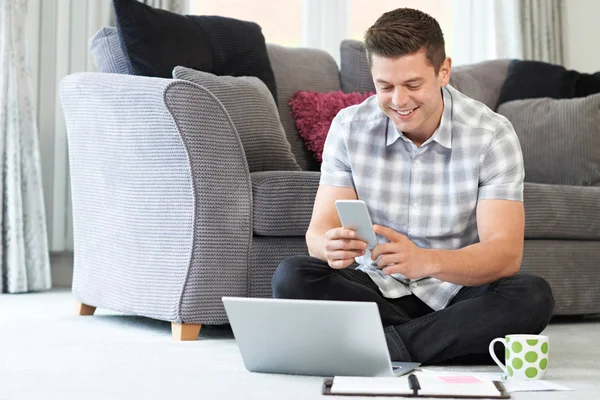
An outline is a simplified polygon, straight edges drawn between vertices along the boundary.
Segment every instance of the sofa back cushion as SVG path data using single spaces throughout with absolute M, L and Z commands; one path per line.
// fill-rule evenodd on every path
M 300 171 L 281 125 L 274 100 L 267 86 L 258 77 L 242 77 L 220 76 L 183 67 L 178 66 L 173 69 L 173 78 L 187 80 L 202 86 L 208 90 L 222 103 L 238 133 L 243 146 L 250 172 L 271 171 Z M 212 132 L 201 132 L 201 134 L 209 134 Z
M 170 78 L 174 66 L 183 66 L 221 76 L 255 76 L 262 80 L 270 90 L 274 98 L 277 98 L 273 72 L 270 66 L 264 37 L 260 26 L 253 22 L 213 15 L 184 15 L 156 8 L 139 1 L 125 0 L 114 0 L 113 2 L 118 33 L 123 52 L 136 75 Z
M 495 111 L 497 107 L 501 89 L 508 73 L 509 59 L 498 59 L 485 61 L 473 64 L 457 66 L 452 69 L 450 83 L 456 89 L 468 96 L 483 103 L 491 109 Z
M 90 39 L 89 46 L 92 57 L 97 71 L 105 73 L 113 73 L 134 75 L 134 72 L 126 58 L 121 47 L 117 29 L 114 27 L 103 27 Z
M 338 66 L 332 56 L 322 50 L 305 48 L 291 48 L 273 44 L 267 44 L 268 55 L 274 72 L 278 96 L 277 104 L 280 118 L 288 140 L 298 163 L 303 170 L 319 171 L 320 167 L 313 155 L 306 147 L 296 128 L 296 124 L 291 112 L 289 101 L 298 90 L 310 90 L 320 92 L 326 92 L 340 90 L 340 82 Z
M 490 109 L 495 110 L 502 86 L 507 76 L 509 59 L 486 61 L 470 65 L 458 66 L 452 69 L 450 84 L 466 95 L 487 105 Z M 365 47 L 363 41 L 353 40 L 343 40 L 340 46 L 341 64 L 340 73 L 342 90 L 347 93 L 354 92 L 367 92 L 376 91 L 368 64 Z
M 552 184 L 585 186 L 600 185 L 600 93 L 581 98 L 563 99 L 540 98 L 509 101 L 500 105 L 498 112 L 507 117 L 512 124 L 519 138 L 523 154 L 525 169 L 525 180 L 529 182 Z

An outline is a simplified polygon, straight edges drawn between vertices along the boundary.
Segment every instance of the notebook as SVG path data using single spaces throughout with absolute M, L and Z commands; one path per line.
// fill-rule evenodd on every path
M 333 378 L 326 378 L 323 384 L 322 393 L 326 395 L 381 396 L 403 396 L 479 398 L 511 398 L 501 382 L 482 377 L 471 375 L 439 375 L 425 374 L 416 372 L 407 376 L 393 378 L 385 377 L 349 377 L 337 376 Z

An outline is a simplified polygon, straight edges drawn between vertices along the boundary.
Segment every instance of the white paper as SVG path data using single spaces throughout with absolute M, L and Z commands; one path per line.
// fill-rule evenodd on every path
M 507 380 L 502 382 L 508 392 L 531 391 L 569 391 L 574 390 L 562 385 L 558 384 L 545 380 L 528 381 L 522 380 Z
M 497 373 L 489 372 L 468 372 L 446 371 L 427 369 L 421 369 L 422 374 L 443 375 L 465 375 L 467 374 L 480 377 L 486 377 L 492 380 L 501 381 L 508 393 L 523 391 L 571 391 L 572 389 L 562 385 L 551 382 L 547 380 L 528 381 L 520 380 L 510 380 L 505 379 L 505 374 L 501 372 Z
M 333 382 L 330 392 L 341 394 L 410 394 L 414 392 L 409 387 L 407 377 L 361 377 L 335 376 Z

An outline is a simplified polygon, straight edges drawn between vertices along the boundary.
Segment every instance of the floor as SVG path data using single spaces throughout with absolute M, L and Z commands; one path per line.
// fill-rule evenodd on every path
M 0 295 L 0 400 L 55 399 L 128 399 L 137 398 L 147 400 L 184 397 L 210 399 L 322 399 L 321 390 L 322 378 L 316 377 L 249 373 L 245 368 L 229 326 L 203 326 L 198 341 L 176 342 L 171 339 L 170 323 L 98 310 L 95 316 L 81 317 L 74 315 L 74 302 L 68 289 L 54 289 L 48 292 L 16 295 Z M 598 399 L 600 391 L 600 348 L 597 344 L 600 337 L 600 316 L 582 319 L 564 318 L 554 320 L 544 333 L 550 337 L 551 355 L 547 380 L 573 388 L 574 392 L 519 392 L 511 394 L 513 399 Z M 499 368 L 488 366 L 435 368 L 431 369 L 458 370 L 477 372 L 499 372 Z

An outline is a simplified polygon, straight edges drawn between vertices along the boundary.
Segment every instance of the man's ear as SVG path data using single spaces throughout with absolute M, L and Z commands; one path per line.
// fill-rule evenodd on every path
M 441 86 L 443 87 L 447 85 L 448 85 L 451 73 L 452 65 L 452 61 L 450 57 L 447 57 L 443 62 L 440 68 L 438 76 L 441 78 Z

